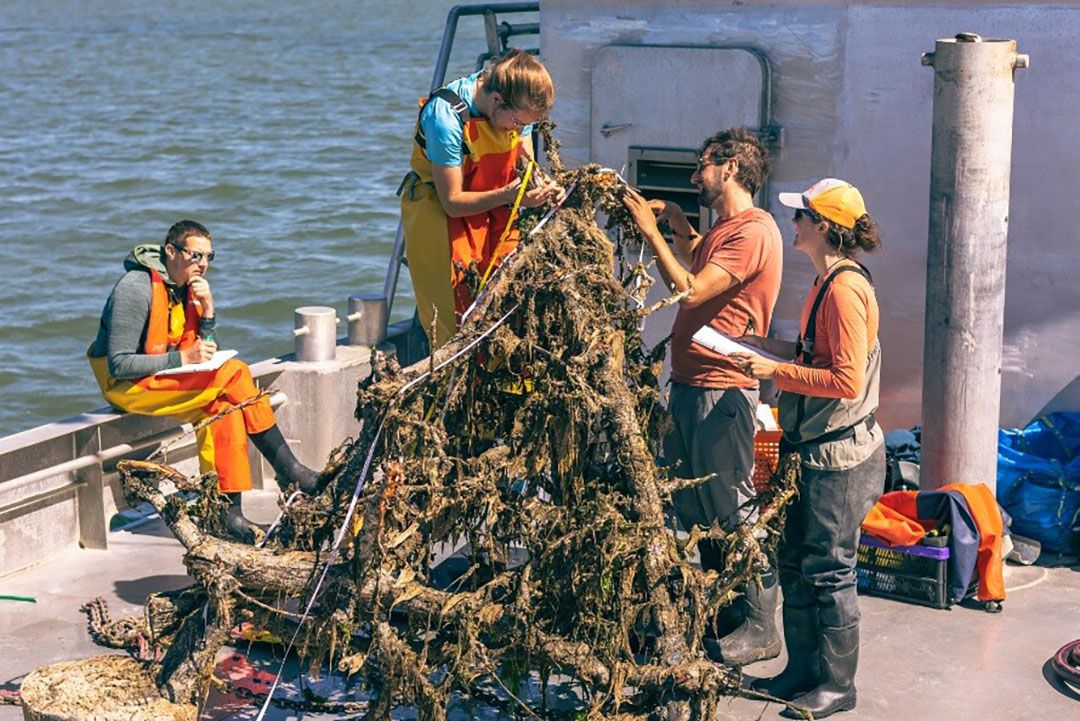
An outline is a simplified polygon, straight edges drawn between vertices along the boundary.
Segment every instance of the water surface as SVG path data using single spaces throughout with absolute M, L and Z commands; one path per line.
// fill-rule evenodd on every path
M 160 242 L 170 224 L 183 217 L 201 221 L 212 230 L 218 258 L 211 275 L 223 345 L 238 348 L 249 362 L 292 350 L 292 309 L 304 305 L 331 305 L 343 316 L 348 294 L 382 289 L 398 217 L 394 192 L 407 166 L 417 98 L 428 91 L 447 13 L 457 0 L 184 0 L 160 4 L 136 0 L 37 0 L 0 7 L 0 310 L 0 436 L 103 405 L 83 355 L 96 330 L 102 304 L 122 272 L 121 259 L 135 243 Z M 466 73 L 483 47 L 481 21 L 470 17 L 463 20 L 450 73 Z M 411 291 L 404 271 L 393 319 L 410 316 Z

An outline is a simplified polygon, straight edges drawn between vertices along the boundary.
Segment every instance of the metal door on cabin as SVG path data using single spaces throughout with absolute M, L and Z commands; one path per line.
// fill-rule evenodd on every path
M 749 48 L 634 45 L 602 47 L 594 57 L 591 71 L 590 160 L 621 172 L 630 183 L 640 187 L 647 197 L 661 197 L 678 202 L 703 231 L 711 221 L 707 209 L 695 209 L 697 190 L 689 183 L 702 141 L 722 129 L 742 125 L 756 130 L 768 125 L 768 66 L 760 52 Z M 644 329 L 645 342 L 651 345 L 663 339 L 670 330 L 675 311 L 673 307 L 650 316 Z M 655 302 L 669 295 L 662 282 L 657 282 L 650 289 L 648 302 Z

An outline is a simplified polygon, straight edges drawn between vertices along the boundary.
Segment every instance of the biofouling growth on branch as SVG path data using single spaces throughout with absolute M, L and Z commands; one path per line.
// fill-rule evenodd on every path
M 196 708 L 206 699 L 215 655 L 244 620 L 294 642 L 309 674 L 347 674 L 369 693 L 368 718 L 386 718 L 397 707 L 414 707 L 422 719 L 444 719 L 451 704 L 471 697 L 530 718 L 567 717 L 547 703 L 549 682 L 572 689 L 577 705 L 569 714 L 592 718 L 713 718 L 719 696 L 741 693 L 739 671 L 709 662 L 699 643 L 705 629 L 774 551 L 784 505 L 792 495 L 796 465 L 785 460 L 753 526 L 732 532 L 698 527 L 678 536 L 671 531 L 670 493 L 686 484 L 656 459 L 668 423 L 658 381 L 664 348 L 646 349 L 638 331 L 648 273 L 625 248 L 637 240 L 620 201 L 625 185 L 615 172 L 589 165 L 569 172 L 561 166 L 549 129 L 544 129 L 554 178 L 571 192 L 559 209 L 541 208 L 524 215 L 521 244 L 488 279 L 458 334 L 426 360 L 406 368 L 382 357 L 358 390 L 359 437 L 341 447 L 322 476 L 321 493 L 296 498 L 262 548 L 239 544 L 214 535 L 214 484 L 195 484 L 166 466 L 131 461 L 120 466 L 129 498 L 154 504 L 186 549 L 185 563 L 196 584 L 181 592 L 151 596 L 141 617 L 109 645 L 143 645 L 139 669 L 176 708 Z M 725 552 L 724 570 L 704 572 L 692 561 L 701 539 L 717 540 Z M 165 479 L 201 494 L 194 506 L 156 490 Z M 607 215 L 615 242 L 595 222 L 598 210 Z M 456 548 L 454 563 L 432 566 Z M 471 269 L 478 286 L 486 269 Z

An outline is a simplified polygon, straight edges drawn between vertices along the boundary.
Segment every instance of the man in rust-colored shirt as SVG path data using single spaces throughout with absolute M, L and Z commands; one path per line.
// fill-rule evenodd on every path
M 779 291 L 782 269 L 782 238 L 771 214 L 754 206 L 752 197 L 764 183 L 769 170 L 769 157 L 756 136 L 744 127 L 720 131 L 702 144 L 697 170 L 690 180 L 700 189 L 698 203 L 713 210 L 717 220 L 705 236 L 698 235 L 676 204 L 647 200 L 631 191 L 624 200 L 640 231 L 653 250 L 661 276 L 673 293 L 690 292 L 681 302 L 672 330 L 672 384 L 669 406 L 676 427 L 663 444 L 667 459 L 681 477 L 693 478 L 716 474 L 710 481 L 675 493 L 672 504 L 683 528 L 710 527 L 714 522 L 729 530 L 755 519 L 753 476 L 755 415 L 759 391 L 757 382 L 744 376 L 726 357 L 692 341 L 693 334 L 706 325 L 732 338 L 749 333 L 767 335 Z M 751 582 L 744 589 L 745 620 L 736 630 L 718 639 L 715 627 L 705 634 L 705 649 L 714 660 L 736 666 L 777 656 L 781 646 L 774 619 L 778 599 L 775 573 L 771 568 L 762 573 L 762 588 Z M 720 568 L 720 554 L 711 542 L 699 543 L 703 569 Z M 658 230 L 656 213 L 668 221 L 674 233 L 675 253 Z

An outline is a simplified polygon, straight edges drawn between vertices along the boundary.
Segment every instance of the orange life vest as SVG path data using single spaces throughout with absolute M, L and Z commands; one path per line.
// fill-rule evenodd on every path
M 193 345 L 198 336 L 198 325 L 201 314 L 199 307 L 195 305 L 191 289 L 187 288 L 186 300 L 183 306 L 172 306 L 169 301 L 168 290 L 162 277 L 157 271 L 151 268 L 149 271 L 151 283 L 151 297 L 149 315 L 143 350 L 147 354 L 163 354 L 173 350 L 183 350 Z M 172 321 L 173 312 L 183 312 L 182 332 Z

